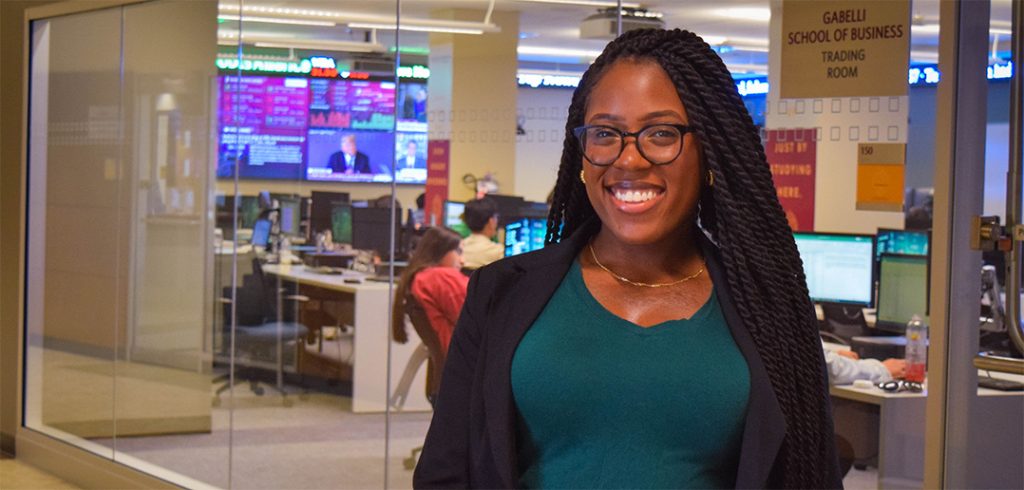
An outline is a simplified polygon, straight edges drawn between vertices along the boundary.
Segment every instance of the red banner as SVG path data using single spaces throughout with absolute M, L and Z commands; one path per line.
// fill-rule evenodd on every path
M 765 145 L 767 160 L 770 166 L 778 197 L 793 231 L 814 231 L 816 153 L 816 129 L 787 129 L 785 130 L 768 130 Z
M 449 140 L 429 140 L 428 145 L 427 168 L 427 176 L 425 190 L 425 222 L 430 226 L 443 226 L 444 203 L 448 198 L 450 145 Z

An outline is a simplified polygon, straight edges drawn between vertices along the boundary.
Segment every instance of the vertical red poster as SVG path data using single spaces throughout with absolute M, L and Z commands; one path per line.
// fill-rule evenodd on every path
M 428 145 L 427 172 L 425 191 L 425 221 L 430 226 L 443 226 L 444 201 L 448 199 L 449 167 L 450 144 L 449 140 L 429 140 Z
M 789 224 L 793 231 L 814 231 L 816 154 L 816 129 L 786 129 L 784 130 L 768 130 L 765 145 L 766 154 L 773 178 L 778 198 L 785 212 Z

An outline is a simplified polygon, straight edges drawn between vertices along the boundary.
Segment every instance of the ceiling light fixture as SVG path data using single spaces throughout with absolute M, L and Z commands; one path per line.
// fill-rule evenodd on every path
M 337 11 L 259 6 L 248 5 L 244 6 L 223 4 L 219 6 L 221 11 L 233 13 L 237 12 L 243 22 L 250 20 L 250 14 L 273 15 L 275 19 L 292 19 L 316 22 L 334 21 L 329 25 L 342 23 L 354 28 L 392 30 L 396 28 L 394 17 Z M 398 29 L 406 31 L 435 32 L 462 34 L 479 34 L 500 32 L 501 28 L 490 22 L 490 13 L 493 5 L 493 1 L 483 22 L 476 22 L 436 19 L 409 18 L 403 17 Z
M 397 29 L 406 31 L 463 34 L 470 34 L 479 35 L 485 32 L 501 32 L 497 26 L 490 26 L 468 27 L 441 25 L 416 25 L 404 23 L 397 25 L 393 23 L 363 22 L 351 22 L 347 24 L 350 28 L 376 29 L 383 30 L 393 30 Z
M 768 47 L 762 46 L 755 46 L 745 45 L 731 44 L 727 43 L 722 45 L 722 47 L 728 47 L 732 51 L 767 53 L 770 51 Z
M 912 33 L 919 34 L 939 34 L 940 30 L 940 26 L 937 24 L 911 24 Z M 989 35 L 1011 35 L 1012 31 L 1011 30 L 998 27 L 993 27 L 989 29 Z
M 367 53 L 384 52 L 385 48 L 380 45 L 373 45 L 366 43 L 362 43 L 354 42 L 350 43 L 294 40 L 296 41 L 260 41 L 254 42 L 254 47 L 269 48 L 300 49 L 333 51 Z
M 738 20 L 764 22 L 768 22 L 771 17 L 771 12 L 770 8 L 739 7 L 716 9 L 715 12 L 718 16 Z
M 738 64 L 725 62 L 726 65 L 731 74 L 740 73 L 764 75 L 767 74 L 768 68 L 766 64 Z
M 600 50 L 571 49 L 567 48 L 553 48 L 537 46 L 523 46 L 521 45 L 516 48 L 519 55 L 529 55 L 559 57 L 569 57 L 595 59 L 601 54 Z
M 556 4 L 595 7 L 610 7 L 614 8 L 619 6 L 618 2 L 610 0 L 517 0 L 518 2 L 525 3 L 537 3 Z M 640 3 L 623 2 L 620 7 L 627 8 L 640 8 Z
M 245 33 L 241 36 L 241 43 L 250 44 L 258 47 L 294 49 L 303 49 L 366 53 L 375 52 L 385 52 L 386 48 L 378 43 L 373 43 L 350 41 L 339 41 L 304 39 L 288 36 Z M 221 30 L 218 34 L 218 43 L 222 45 L 233 45 L 239 43 L 239 33 L 235 31 L 229 31 Z
M 285 8 L 247 5 L 243 6 L 236 4 L 221 4 L 217 7 L 222 11 L 235 12 L 250 12 L 272 14 L 313 17 L 336 17 L 341 12 L 337 12 L 322 10 Z
M 298 19 L 291 19 L 267 17 L 262 17 L 244 16 L 228 14 L 221 14 L 217 16 L 219 20 L 230 21 L 237 21 L 246 22 L 279 24 L 296 25 L 315 26 L 332 27 L 338 25 L 334 22 L 328 21 L 321 21 Z

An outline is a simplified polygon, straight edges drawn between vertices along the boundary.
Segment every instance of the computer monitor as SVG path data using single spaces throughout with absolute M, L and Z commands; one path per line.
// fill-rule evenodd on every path
M 846 305 L 872 306 L 874 291 L 874 235 L 826 233 L 795 233 L 794 237 L 802 260 L 808 288 L 812 300 L 819 303 L 826 303 Z
M 538 250 L 544 247 L 544 242 L 547 229 L 547 224 L 546 220 L 535 218 L 519 218 L 512 221 L 504 226 L 504 233 L 505 255 L 507 257 L 533 251 Z
M 281 235 L 295 237 L 300 235 L 301 211 L 301 201 L 299 197 L 295 196 L 281 196 L 276 199 L 279 207 L 279 218 L 278 222 Z
M 545 219 L 548 217 L 550 208 L 547 203 L 539 202 L 524 201 L 519 208 L 518 215 L 522 217 L 540 219 Z
M 456 201 L 445 201 L 444 216 L 444 220 L 445 226 L 451 228 L 459 225 L 462 221 L 462 217 L 465 207 L 465 203 Z
M 499 226 L 503 226 L 523 217 L 521 210 L 525 203 L 525 199 L 520 196 L 516 196 L 496 194 L 488 194 L 483 198 L 492 200 L 496 203 L 499 216 Z
M 876 329 L 903 334 L 906 325 L 915 314 L 924 319 L 928 313 L 929 265 L 927 256 L 883 253 L 880 260 L 880 270 L 878 292 Z
M 335 204 L 346 204 L 350 202 L 349 193 L 318 191 L 312 191 L 310 201 L 310 214 L 309 218 L 310 222 L 309 229 L 310 238 L 314 237 L 316 233 L 322 232 L 326 230 L 332 230 L 332 211 Z M 333 239 L 337 242 L 337 236 Z
M 876 237 L 876 260 L 880 260 L 882 254 L 886 253 L 906 255 L 925 256 L 929 255 L 930 232 L 926 230 L 903 230 L 879 228 Z
M 267 219 L 257 219 L 253 225 L 253 231 L 250 243 L 254 246 L 266 248 L 269 244 L 271 231 L 271 222 Z
M 257 196 L 240 196 L 238 200 L 239 204 L 238 214 L 239 220 L 238 226 L 241 228 L 253 228 L 255 223 L 261 212 L 260 198 Z
M 352 208 L 350 204 L 344 203 L 338 203 L 333 205 L 331 212 L 331 223 L 332 241 L 336 243 L 342 243 L 351 244 L 353 235 Z
M 381 258 L 386 260 L 390 257 L 391 231 L 391 215 L 392 211 L 390 208 L 358 207 L 353 206 L 351 210 L 352 220 L 352 248 L 363 250 L 375 250 Z M 395 207 L 394 212 L 394 233 L 396 244 L 400 237 L 401 215 L 401 208 Z

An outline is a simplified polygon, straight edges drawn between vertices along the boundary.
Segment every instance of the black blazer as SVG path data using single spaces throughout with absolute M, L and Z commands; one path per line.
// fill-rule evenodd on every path
M 368 156 L 364 153 L 357 151 L 354 160 L 353 172 L 360 174 L 368 174 L 372 172 Z M 328 167 L 332 169 L 333 173 L 346 173 L 345 153 L 341 151 L 336 151 L 329 158 Z
M 597 230 L 598 223 L 592 222 L 558 244 L 548 246 L 539 251 L 505 259 L 479 269 L 470 280 L 465 304 L 454 332 L 444 370 L 443 381 L 421 457 L 414 473 L 414 488 L 511 488 L 517 486 L 516 413 L 512 394 L 510 370 L 514 353 L 522 337 L 539 315 L 561 282 L 578 253 Z M 736 488 L 764 488 L 778 485 L 778 475 L 772 475 L 775 460 L 786 433 L 785 421 L 763 363 L 733 304 L 715 246 L 701 234 L 701 247 L 725 318 L 736 342 L 749 367 L 751 386 L 738 466 Z M 829 479 L 835 488 L 842 488 L 834 449 L 828 457 L 834 470 Z M 835 448 L 829 433 L 829 448 Z M 822 360 L 822 382 L 826 378 Z

